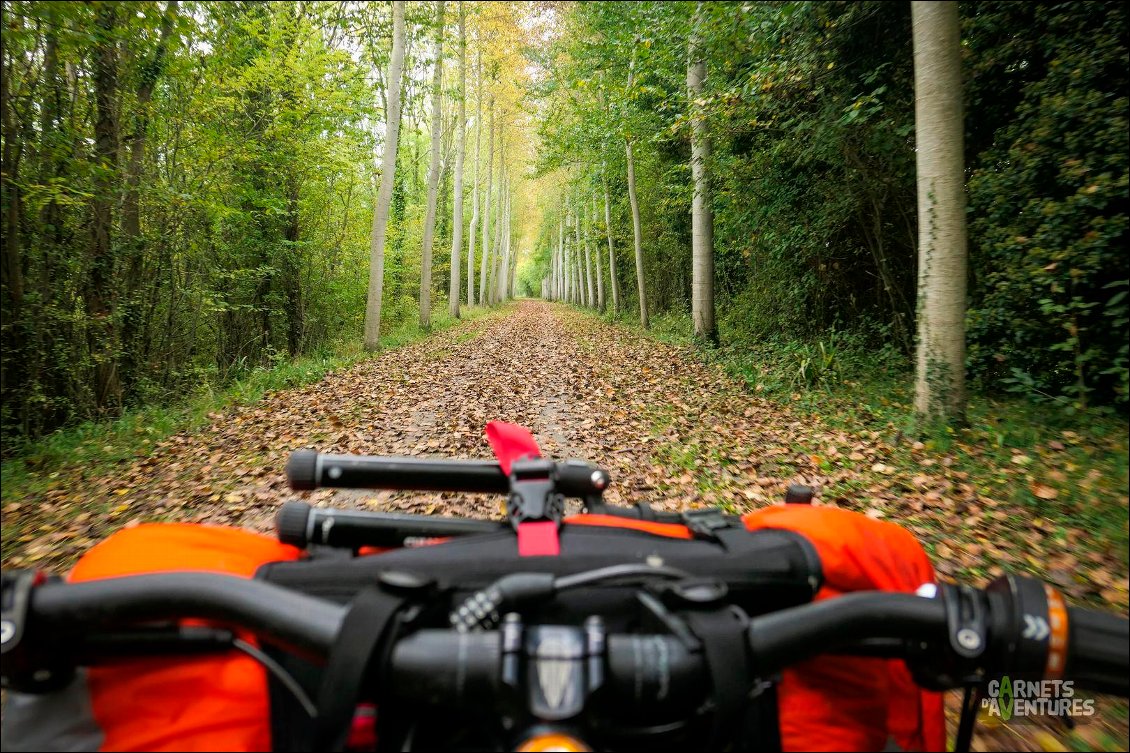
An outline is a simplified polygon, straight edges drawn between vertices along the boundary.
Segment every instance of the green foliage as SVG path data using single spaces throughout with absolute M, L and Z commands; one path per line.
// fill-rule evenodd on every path
M 1127 279 L 1130 275 L 1126 252 L 1128 213 L 1126 129 L 1128 118 L 1125 9 L 1119 4 L 1095 4 L 1087 13 L 1069 13 L 1054 7 L 1037 9 L 1028 28 L 1034 41 L 1030 49 L 984 52 L 995 67 L 1025 64 L 1027 76 L 1019 84 L 1012 119 L 995 132 L 992 143 L 980 157 L 970 180 L 972 257 L 978 274 L 969 326 L 971 371 L 986 381 L 1003 383 L 1008 389 L 1082 408 L 1093 402 L 1127 405 Z M 971 20 L 993 28 L 1012 16 L 1012 7 L 990 4 Z M 975 102 L 992 95 L 978 79 L 970 92 Z
M 706 92 L 696 107 L 705 115 L 711 136 L 717 310 L 724 345 L 754 353 L 767 341 L 806 344 L 794 354 L 787 385 L 816 384 L 835 378 L 836 368 L 821 368 L 832 333 L 850 332 L 871 348 L 909 356 L 914 348 L 918 240 L 914 148 L 914 68 L 909 2 L 794 2 L 786 3 L 706 3 L 701 32 L 707 65 Z M 1127 406 L 1127 53 L 1124 4 L 990 3 L 962 4 L 966 80 L 966 144 L 970 200 L 969 371 L 987 391 L 1017 392 L 1073 410 L 1094 405 Z M 689 119 L 686 79 L 688 22 L 695 4 L 590 2 L 570 9 L 552 55 L 552 74 L 536 93 L 547 103 L 542 130 L 546 171 L 563 167 L 591 175 L 606 160 L 612 183 L 614 236 L 620 253 L 619 279 L 634 281 L 623 147 L 625 135 L 633 140 L 643 225 L 644 273 L 652 315 L 663 330 L 665 312 L 686 312 L 690 299 L 690 232 Z M 627 284 L 625 309 L 634 310 L 635 285 Z M 631 60 L 640 62 L 632 86 L 627 85 Z
M 371 66 L 387 63 L 389 12 L 388 4 L 222 2 L 166 3 L 56 3 L 4 1 L 3 202 L 3 451 L 6 455 L 54 429 L 178 399 L 204 385 L 217 389 L 360 336 L 363 323 L 375 182 L 373 178 L 374 124 L 384 118 Z M 414 317 L 424 191 L 419 145 L 427 140 L 409 97 L 390 234 L 384 326 L 387 333 Z M 429 8 L 408 14 L 414 37 L 434 33 Z M 100 126 L 120 144 L 115 157 L 99 150 Z M 104 248 L 91 231 L 100 212 L 109 218 Z M 116 121 L 99 120 L 99 97 L 112 103 Z M 99 87 L 98 60 L 105 60 L 116 76 Z M 129 229 L 130 194 L 136 196 L 136 230 Z

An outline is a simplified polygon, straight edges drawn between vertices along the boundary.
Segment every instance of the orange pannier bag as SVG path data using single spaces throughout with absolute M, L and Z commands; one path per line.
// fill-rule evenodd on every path
M 920 689 L 901 660 L 824 655 L 802 662 L 784 671 L 778 693 L 782 746 L 785 751 L 859 751 L 884 749 L 891 737 L 902 750 L 945 751 L 945 724 L 942 694 Z M 909 532 L 899 526 L 842 509 L 802 505 L 786 505 L 760 509 L 742 518 L 749 531 L 767 528 L 792 530 L 806 537 L 819 552 L 825 583 L 816 596 L 817 601 L 854 591 L 873 590 L 913 593 L 922 585 L 935 582 L 934 571 L 923 548 Z
M 99 749 L 119 751 L 271 751 L 267 673 L 256 660 L 234 651 L 223 656 L 179 659 L 138 659 L 103 667 L 91 667 L 85 674 L 94 721 L 104 736 Z M 269 562 L 298 559 L 301 551 L 270 538 L 238 529 L 196 524 L 149 524 L 119 531 L 84 554 L 67 579 L 76 582 L 147 573 L 174 572 L 208 572 L 252 578 L 259 567 Z
M 213 750 L 252 751 L 272 749 L 267 672 L 254 659 L 234 653 L 218 657 L 175 659 L 139 659 L 80 672 L 89 701 L 79 713 L 89 713 L 101 739 L 85 749 L 136 751 Z M 783 750 L 881 750 L 891 738 L 904 750 L 944 750 L 945 736 L 941 695 L 919 690 L 901 661 L 839 656 L 821 656 L 784 670 L 778 696 Z M 783 529 L 799 533 L 815 545 L 825 577 L 817 601 L 860 589 L 911 592 L 935 578 L 925 553 L 910 533 L 897 526 L 836 508 L 788 505 L 762 509 L 742 517 L 746 529 Z M 250 578 L 267 563 L 299 559 L 301 551 L 267 537 L 236 529 L 196 524 L 153 524 L 122 530 L 91 549 L 68 576 L 74 582 L 156 572 L 212 572 Z M 566 523 L 630 529 L 668 538 L 691 539 L 686 526 L 595 515 L 571 517 Z M 75 719 L 70 726 L 82 726 L 87 720 Z M 50 702 L 50 695 L 29 702 Z

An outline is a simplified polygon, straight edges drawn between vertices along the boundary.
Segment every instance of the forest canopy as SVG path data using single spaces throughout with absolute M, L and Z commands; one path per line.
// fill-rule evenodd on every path
M 909 2 L 614 2 L 466 3 L 466 84 L 460 87 L 455 2 L 440 27 L 434 3 L 410 2 L 394 190 L 388 224 L 382 332 L 416 321 L 427 198 L 432 87 L 441 80 L 440 165 L 430 306 L 448 307 L 454 216 L 481 244 L 471 264 L 513 242 L 508 294 L 548 294 L 554 254 L 567 232 L 579 248 L 592 248 L 586 303 L 634 321 L 644 291 L 651 317 L 683 315 L 691 306 L 692 129 L 700 122 L 712 141 L 713 279 L 719 345 L 735 349 L 842 341 L 902 369 L 914 349 L 917 243 L 913 53 Z M 3 417 L 5 454 L 53 429 L 228 382 L 247 372 L 360 339 L 365 311 L 369 243 L 385 129 L 392 20 L 389 2 L 41 2 L 5 0 L 2 55 Z M 1073 410 L 1106 405 L 1125 412 L 1128 398 L 1127 85 L 1126 12 L 1123 3 L 960 2 L 969 240 L 968 373 L 979 389 L 1061 402 Z M 459 98 L 467 111 L 461 214 L 454 207 Z M 705 68 L 700 90 L 687 97 L 687 41 L 693 31 Z M 630 193 L 638 200 L 640 276 L 633 253 L 635 241 Z M 636 185 L 628 190 L 628 150 Z

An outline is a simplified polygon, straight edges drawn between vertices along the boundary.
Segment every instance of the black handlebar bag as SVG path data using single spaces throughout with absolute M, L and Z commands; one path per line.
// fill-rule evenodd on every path
M 511 531 L 455 538 L 436 544 L 361 556 L 330 549 L 314 549 L 306 560 L 269 563 L 259 569 L 256 578 L 345 605 L 353 601 L 362 590 L 376 588 L 401 609 L 410 606 L 420 613 L 413 622 L 414 627 L 449 628 L 449 614 L 453 606 L 503 577 L 520 572 L 565 576 L 617 565 L 634 564 L 676 568 L 694 576 L 726 584 L 728 601 L 750 617 L 810 602 L 823 583 L 817 551 L 803 535 L 787 530 L 747 531 L 738 518 L 719 517 L 707 532 L 692 533 L 686 526 L 619 520 L 612 525 L 592 524 L 601 516 L 580 517 L 585 524 L 565 523 L 560 530 L 560 553 L 555 556 L 519 556 L 517 539 Z M 640 580 L 593 584 L 563 593 L 522 613 L 528 623 L 579 625 L 591 615 L 600 615 L 610 633 L 640 631 L 646 618 L 636 597 Z M 270 685 L 272 740 L 275 751 L 310 749 L 316 737 L 315 727 L 290 693 L 272 678 Z M 387 702 L 375 711 L 383 736 L 390 717 L 436 715 L 446 728 L 465 723 L 469 740 L 498 721 L 461 718 L 458 709 L 390 709 Z M 324 669 L 293 655 L 270 649 L 275 657 L 314 698 L 326 695 Z M 765 723 L 758 726 L 776 733 L 775 696 L 769 688 L 751 707 Z M 372 708 L 362 704 L 353 737 L 365 739 L 364 718 Z M 373 627 L 374 631 L 389 629 L 387 624 Z

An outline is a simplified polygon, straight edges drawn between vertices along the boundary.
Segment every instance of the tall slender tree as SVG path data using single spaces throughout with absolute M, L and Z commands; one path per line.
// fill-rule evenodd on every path
M 584 305 L 590 308 L 594 306 L 595 293 L 594 289 L 590 248 L 588 244 L 582 240 L 582 219 L 585 213 L 585 202 L 582 195 L 582 189 L 578 185 L 577 208 L 575 219 L 575 235 L 579 254 L 583 254 L 584 290 Z
M 922 0 L 911 2 L 915 69 L 915 112 L 919 245 L 918 282 L 918 330 L 915 408 L 923 421 L 963 422 L 965 413 L 965 321 L 967 244 L 965 212 L 960 28 L 957 3 Z
M 449 311 L 452 317 L 459 318 L 460 288 L 460 262 L 462 254 L 463 219 L 463 181 L 466 127 L 466 109 L 465 105 L 466 91 L 466 44 L 465 9 L 463 0 L 458 0 L 459 66 L 459 77 L 457 131 L 456 161 L 455 166 L 453 212 L 453 236 L 450 262 Z
M 632 217 L 636 272 L 641 326 L 645 329 L 649 328 L 648 310 L 644 278 L 644 265 L 642 243 L 642 230 L 636 186 L 635 170 L 633 148 L 633 137 L 629 126 L 625 133 L 625 145 L 627 168 L 628 191 Z M 627 88 L 629 96 L 633 88 L 636 62 L 636 49 L 639 43 L 637 38 L 633 51 L 629 69 Z
M 436 52 L 433 79 L 431 118 L 431 145 L 427 189 L 427 201 L 423 234 L 423 244 L 421 262 L 421 276 L 419 294 L 419 325 L 426 330 L 431 326 L 432 259 L 435 227 L 437 194 L 440 175 L 440 159 L 442 131 L 442 77 L 444 30 L 445 0 L 436 0 Z
M 617 316 L 619 312 L 619 301 L 620 293 L 611 219 L 611 205 L 607 171 L 607 161 L 602 165 L 602 181 L 604 196 L 604 209 L 605 227 L 607 239 L 609 260 L 609 270 L 613 317 Z
M 476 52 L 476 91 L 475 150 L 472 197 L 472 214 L 468 232 L 467 283 L 467 305 L 472 306 L 475 302 L 475 286 L 474 282 L 475 266 L 475 248 L 480 211 L 479 178 L 481 159 L 482 111 L 482 92 L 483 86 L 481 54 L 481 50 Z
M 714 289 L 713 211 L 711 201 L 709 163 L 711 148 L 711 142 L 702 105 L 706 68 L 705 52 L 702 44 L 703 2 L 698 2 L 689 41 L 687 76 L 690 108 L 692 115 L 692 145 L 691 168 L 694 191 L 692 203 L 692 316 L 695 337 L 717 343 L 717 334 L 715 322 Z
M 591 210 L 586 237 L 586 248 L 591 244 L 596 243 L 596 248 L 593 255 L 597 290 L 597 307 L 602 314 L 605 310 L 606 302 L 601 257 L 599 249 L 599 242 L 595 240 L 597 221 L 597 198 L 594 191 L 591 196 Z
M 380 325 L 384 270 L 384 257 L 389 211 L 393 192 L 400 119 L 400 88 L 404 64 L 405 46 L 404 0 L 393 0 L 392 6 L 393 24 L 393 38 L 391 59 L 389 64 L 385 137 L 380 180 L 370 239 L 370 270 L 364 330 L 364 346 L 368 351 L 379 348 Z
M 97 166 L 91 228 L 90 276 L 86 291 L 87 314 L 93 321 L 89 328 L 89 347 L 94 365 L 95 406 L 99 412 L 116 412 L 121 404 L 121 387 L 119 371 L 119 332 L 115 321 L 112 277 L 115 265 L 113 237 L 115 199 L 119 154 L 120 136 L 118 114 L 121 10 L 115 3 L 99 6 L 96 22 L 96 44 L 94 57 L 95 123 L 94 151 Z
M 490 237 L 491 198 L 493 171 L 494 139 L 494 99 L 493 94 L 488 94 L 488 131 L 487 168 L 484 196 L 484 204 L 482 222 L 481 251 L 479 290 L 479 306 L 485 305 L 487 298 L 487 274 L 489 258 Z

